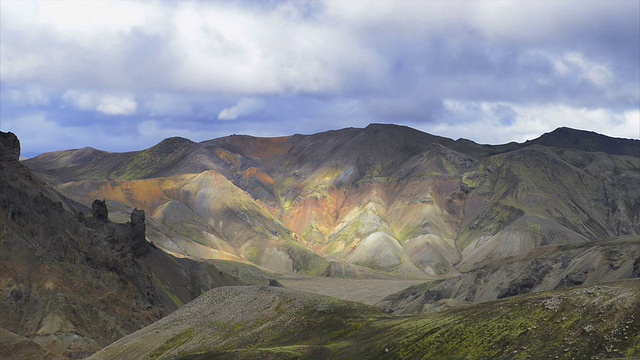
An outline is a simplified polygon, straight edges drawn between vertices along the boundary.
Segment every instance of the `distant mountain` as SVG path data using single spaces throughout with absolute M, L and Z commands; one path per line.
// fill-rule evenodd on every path
M 488 261 L 521 254 L 548 244 L 579 244 L 620 236 L 637 236 L 640 231 L 640 141 L 614 138 L 564 127 L 529 142 L 493 146 L 435 136 L 402 126 L 374 124 L 362 129 L 351 128 L 306 136 L 263 138 L 236 135 L 198 143 L 180 138 L 170 138 L 145 151 L 114 154 L 86 148 L 45 154 L 23 163 L 73 200 L 87 205 L 96 198 L 105 198 L 116 206 L 146 210 L 150 237 L 163 250 L 197 259 L 223 259 L 248 262 L 276 271 L 339 276 L 329 265 L 362 266 L 400 276 L 422 278 L 447 277 L 477 269 Z
M 81 358 L 89 355 L 119 338 L 159 319 L 211 288 L 224 285 L 269 284 L 269 279 L 257 268 L 246 264 L 223 262 L 197 262 L 168 255 L 147 241 L 145 212 L 127 209 L 127 223 L 115 223 L 110 220 L 109 210 L 102 201 L 92 201 L 92 208 L 85 207 L 65 197 L 47 185 L 19 162 L 20 144 L 15 134 L 0 132 L 0 315 L 0 358 Z M 109 154 L 85 149 L 74 153 L 69 161 L 79 165 L 90 165 L 98 157 Z

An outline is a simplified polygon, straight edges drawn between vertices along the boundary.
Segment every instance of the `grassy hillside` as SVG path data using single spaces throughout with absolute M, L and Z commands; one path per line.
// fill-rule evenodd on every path
M 163 320 L 124 338 L 95 354 L 91 359 L 250 359 L 255 358 L 278 359 L 442 359 L 475 359 L 498 358 L 511 359 L 633 357 L 640 353 L 640 280 L 627 280 L 617 282 L 527 295 L 451 310 L 410 317 L 393 317 L 369 306 L 280 288 L 258 287 L 230 287 L 214 289 Z

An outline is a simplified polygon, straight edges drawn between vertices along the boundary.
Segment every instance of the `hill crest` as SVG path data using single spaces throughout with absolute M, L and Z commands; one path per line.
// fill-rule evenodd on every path
M 94 160 L 89 166 L 75 163 L 52 165 L 45 156 L 23 162 L 53 184 L 59 184 L 58 189 L 80 203 L 100 197 L 128 207 L 143 208 L 150 216 L 156 244 L 167 251 L 195 258 L 217 257 L 244 260 L 283 273 L 302 271 L 311 274 L 356 274 L 358 266 L 403 277 L 439 277 L 473 269 L 484 260 L 520 254 L 544 245 L 577 243 L 640 233 L 640 158 L 628 155 L 640 144 L 638 140 L 620 139 L 564 128 L 522 144 L 483 145 L 431 135 L 405 126 L 372 124 L 363 129 L 350 128 L 310 135 L 264 138 L 237 135 L 196 143 L 180 138 L 170 139 L 141 152 L 114 154 Z M 600 150 L 622 152 L 626 155 L 609 154 Z

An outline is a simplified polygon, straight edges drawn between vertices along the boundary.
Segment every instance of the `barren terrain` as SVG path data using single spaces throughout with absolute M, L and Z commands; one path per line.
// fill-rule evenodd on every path
M 426 280 L 377 279 L 359 279 L 337 278 L 294 275 L 288 275 L 276 279 L 285 287 L 300 291 L 316 294 L 330 296 L 338 299 L 359 302 L 370 305 L 376 304 L 387 296 L 405 289 L 410 286 L 421 284 Z

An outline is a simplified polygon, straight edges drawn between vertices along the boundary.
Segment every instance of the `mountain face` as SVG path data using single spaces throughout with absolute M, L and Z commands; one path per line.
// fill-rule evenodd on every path
M 375 306 L 386 312 L 397 315 L 423 313 L 437 311 L 452 305 L 466 305 L 475 303 L 492 301 L 508 297 L 553 289 L 563 289 L 585 284 L 594 285 L 627 278 L 640 278 L 640 246 L 637 238 L 628 238 L 593 242 L 577 245 L 551 245 L 537 248 L 522 254 L 491 261 L 478 268 L 455 277 L 443 280 L 436 280 L 413 286 L 387 297 Z
M 307 136 L 260 138 L 236 135 L 198 143 L 173 137 L 141 152 L 112 154 L 89 148 L 48 153 L 23 163 L 70 198 L 86 205 L 95 198 L 107 199 L 114 207 L 143 208 L 148 216 L 149 234 L 155 244 L 167 252 L 198 259 L 225 259 L 256 264 L 275 271 L 348 276 L 356 266 L 406 277 L 423 278 L 448 277 L 480 268 L 489 261 L 522 254 L 544 245 L 576 245 L 619 236 L 637 236 L 640 231 L 640 141 L 616 139 L 593 133 L 563 128 L 522 144 L 513 143 L 497 146 L 479 145 L 467 140 L 450 140 L 401 126 L 373 124 L 363 129 L 346 129 Z
M 239 263 L 208 263 L 176 258 L 166 254 L 147 241 L 145 212 L 137 209 L 131 210 L 126 223 L 115 223 L 110 220 L 109 209 L 103 201 L 95 200 L 89 209 L 65 197 L 44 183 L 19 162 L 19 141 L 13 134 L 1 132 L 0 137 L 0 315 L 0 358 L 83 358 L 123 336 L 152 323 L 213 287 L 227 285 L 268 284 L 270 280 L 258 269 Z

